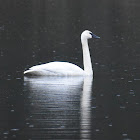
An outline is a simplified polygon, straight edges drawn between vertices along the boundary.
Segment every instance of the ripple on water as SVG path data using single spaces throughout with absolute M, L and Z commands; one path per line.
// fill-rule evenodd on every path
M 125 140 L 131 140 L 133 139 L 127 138 L 122 139 Z
M 27 122 L 26 125 L 29 125 L 31 123 Z
M 112 123 L 108 123 L 110 124 L 107 126 L 112 127 Z
M 120 109 L 125 109 L 127 107 L 123 106 L 120 106 Z
M 12 113 L 16 111 L 15 110 L 11 110 Z
M 122 136 L 125 137 L 129 135 L 127 133 L 123 133 Z
M 6 136 L 3 137 L 4 139 L 8 139 L 8 137 Z
M 129 94 L 133 95 L 134 94 L 134 90 L 130 90 Z
M 115 96 L 119 97 L 122 95 L 118 94 Z
M 100 94 L 101 97 L 105 95 L 104 94 Z
M 10 81 L 11 79 L 12 78 L 7 78 L 7 81 Z
M 110 116 L 105 116 L 105 119 L 108 119 L 109 117 Z
M 28 128 L 33 128 L 35 126 L 32 124 L 28 126 L 30 127 Z
M 111 79 L 112 83 L 113 82 L 117 81 L 115 79 Z
M 91 108 L 95 109 L 98 107 L 96 106 L 94 106 Z
M 99 129 L 95 129 L 96 132 L 99 132 L 101 130 Z
M 18 137 L 16 135 L 12 135 L 12 138 L 16 139 L 14 138 Z
M 2 134 L 7 135 L 9 134 L 9 131 L 6 131 Z
M 17 77 L 16 80 L 21 80 L 22 78 L 21 77 Z
M 18 128 L 15 128 L 11 129 L 11 131 L 19 131 L 19 129 Z
M 135 78 L 134 81 L 140 81 L 140 79 Z

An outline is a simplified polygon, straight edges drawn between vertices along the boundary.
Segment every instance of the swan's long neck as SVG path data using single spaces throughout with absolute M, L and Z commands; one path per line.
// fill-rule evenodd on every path
M 81 38 L 82 47 L 83 51 L 83 58 L 84 70 L 87 76 L 88 75 L 93 75 L 92 65 L 91 60 L 89 49 L 88 44 L 88 40 L 87 39 L 83 39 Z

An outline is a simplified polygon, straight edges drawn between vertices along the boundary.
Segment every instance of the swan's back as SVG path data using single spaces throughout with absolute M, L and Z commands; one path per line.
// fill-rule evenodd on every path
M 72 75 L 84 75 L 84 70 L 81 69 L 81 68 L 74 64 L 66 62 L 52 62 L 44 64 L 31 67 L 31 68 L 23 73 L 26 75 L 47 75 L 45 76 L 50 75 L 50 76 L 52 75 L 56 75 L 56 76 L 58 75 L 63 76 L 63 75 L 67 76 Z

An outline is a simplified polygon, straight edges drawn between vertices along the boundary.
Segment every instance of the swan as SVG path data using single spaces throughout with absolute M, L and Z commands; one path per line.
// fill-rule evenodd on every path
M 100 37 L 94 34 L 90 31 L 88 30 L 86 30 L 82 32 L 81 37 L 81 41 L 83 53 L 83 60 L 84 70 L 82 69 L 78 66 L 74 64 L 67 62 L 60 62 L 54 61 L 56 62 L 51 62 L 44 64 L 34 66 L 30 68 L 29 69 L 29 70 L 24 71 L 24 75 L 27 76 L 92 76 L 93 74 L 92 65 L 90 55 L 88 44 L 88 39 L 95 38 L 100 38 Z

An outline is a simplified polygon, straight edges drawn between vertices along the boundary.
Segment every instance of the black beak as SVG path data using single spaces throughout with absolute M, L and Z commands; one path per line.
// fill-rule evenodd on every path
M 92 33 L 89 34 L 91 34 L 93 38 L 99 39 L 100 37 Z

